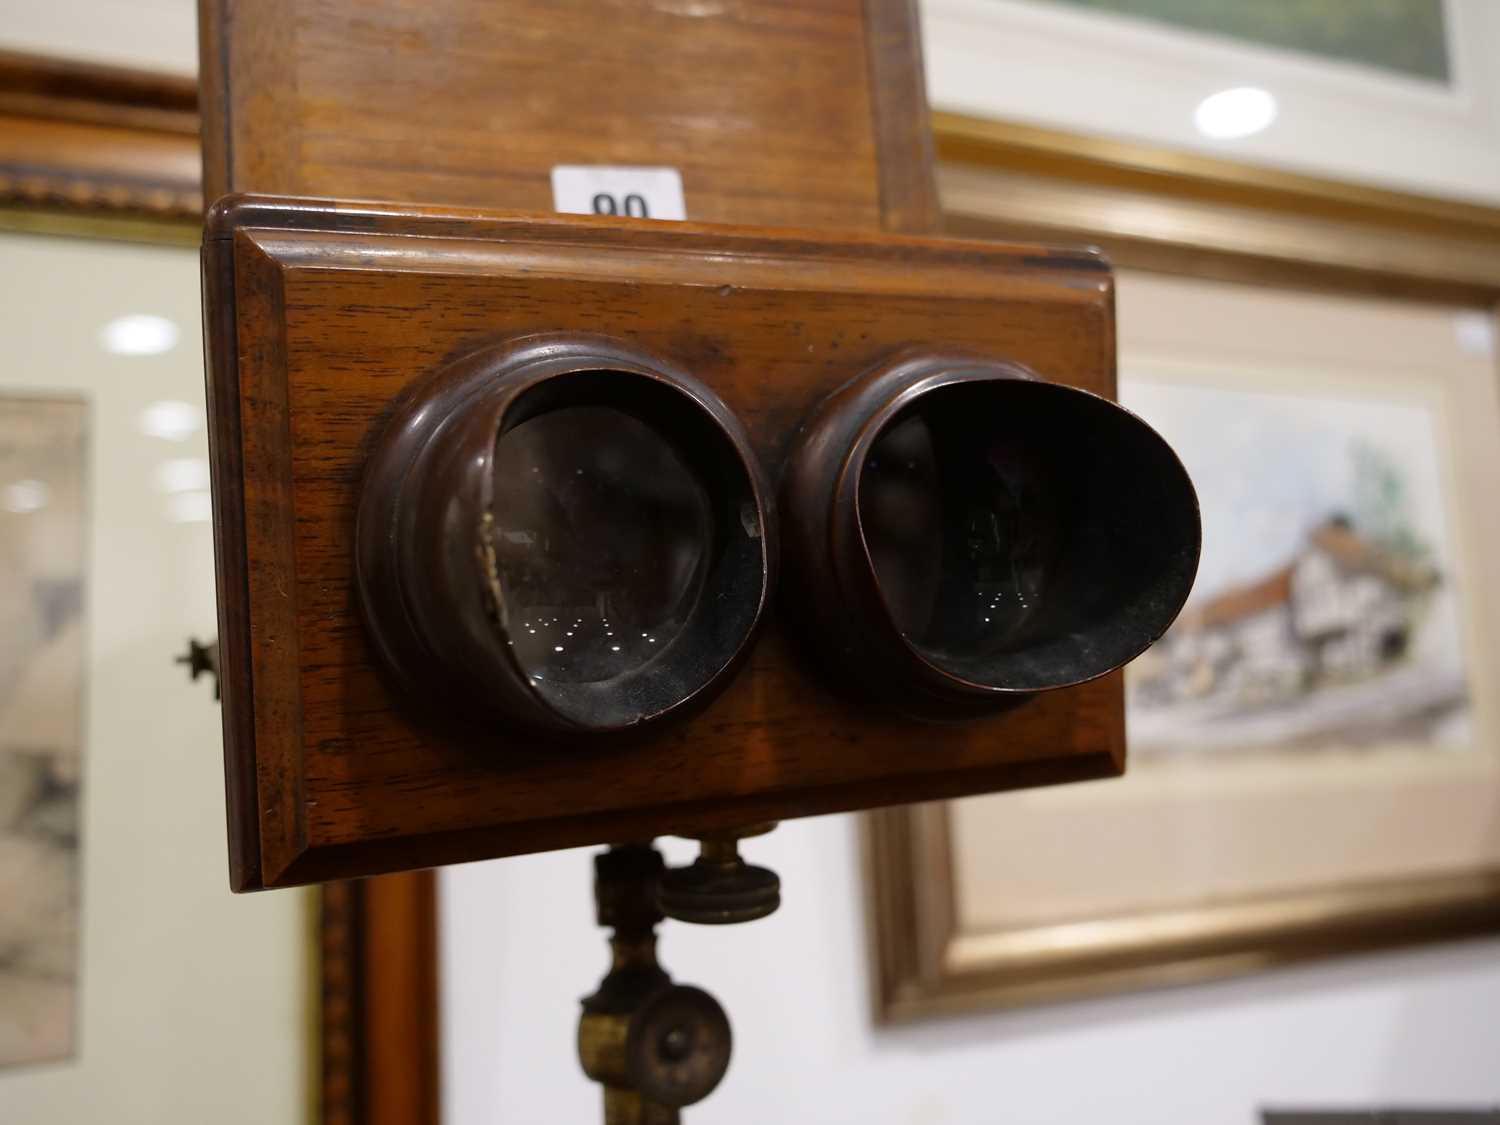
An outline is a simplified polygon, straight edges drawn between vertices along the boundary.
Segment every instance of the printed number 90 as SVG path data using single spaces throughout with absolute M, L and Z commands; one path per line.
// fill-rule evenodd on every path
M 628 194 L 621 200 L 608 193 L 602 192 L 594 194 L 592 201 L 593 213 L 604 215 L 618 215 L 623 214 L 630 217 L 649 218 L 649 213 L 644 197 L 635 193 Z

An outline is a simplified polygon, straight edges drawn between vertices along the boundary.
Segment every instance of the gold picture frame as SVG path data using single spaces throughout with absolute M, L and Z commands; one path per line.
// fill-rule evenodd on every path
M 940 193 L 948 234 L 1089 243 L 1102 247 L 1117 266 L 1181 277 L 1500 310 L 1500 209 L 1418 196 L 1101 138 L 942 113 L 934 115 Z M 863 818 L 874 1016 L 885 1023 L 978 1009 L 1008 1007 L 1221 977 L 1299 960 L 1500 931 L 1500 869 L 1356 883 L 1331 889 L 1032 926 L 977 937 L 960 931 L 951 809 L 942 804 L 879 810 Z

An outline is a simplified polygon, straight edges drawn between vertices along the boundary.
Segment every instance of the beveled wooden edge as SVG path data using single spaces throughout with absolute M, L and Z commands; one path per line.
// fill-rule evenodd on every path
M 0 205 L 193 223 L 201 214 L 196 83 L 191 79 L 10 52 L 0 52 Z
M 215 477 L 213 517 L 226 809 L 254 809 L 254 815 L 227 819 L 229 876 L 232 889 L 261 886 L 258 791 L 253 754 L 235 752 L 238 747 L 253 746 L 252 710 L 238 703 L 239 693 L 252 693 L 249 633 L 244 613 L 228 611 L 230 606 L 240 607 L 248 602 L 248 575 L 244 564 L 245 546 L 242 451 L 238 441 L 220 442 L 219 435 L 240 432 L 240 401 L 237 382 L 228 383 L 229 373 L 237 373 L 237 330 L 233 304 L 226 296 L 234 292 L 234 254 L 228 245 L 204 243 L 201 262 L 205 310 L 215 310 L 220 323 L 211 327 L 205 316 L 204 331 L 209 458 Z
M 893 266 L 904 273 L 914 256 L 951 269 L 975 268 L 985 277 L 1000 264 L 1022 270 L 1074 270 L 1094 278 L 1111 270 L 1109 260 L 1094 247 L 1060 246 L 1032 240 L 971 240 L 855 229 L 772 227 L 678 221 L 666 222 L 591 215 L 566 215 L 444 205 L 435 206 L 235 193 L 219 199 L 205 213 L 203 237 L 205 246 L 241 237 L 243 232 L 343 234 L 369 236 L 414 236 L 482 244 L 547 240 L 555 245 L 652 247 L 676 254 L 686 247 L 715 260 L 732 260 L 748 269 L 762 262 L 812 256 Z
M 244 612 L 247 648 L 228 663 L 221 633 L 221 683 L 248 670 L 250 688 L 224 697 L 226 774 L 248 757 L 255 762 L 258 815 L 260 886 L 272 886 L 308 848 L 307 814 L 301 781 L 302 718 L 295 554 L 291 536 L 282 534 L 289 512 L 295 520 L 288 393 L 283 266 L 242 233 L 236 241 L 233 262 L 233 308 L 271 328 L 249 341 L 238 341 L 231 367 L 214 366 L 213 378 L 218 396 L 233 388 L 239 401 L 239 429 L 228 432 L 239 446 L 241 462 L 228 470 L 230 480 L 240 486 L 243 533 L 265 544 L 265 553 L 252 568 L 245 557 L 228 558 L 228 541 L 216 540 L 216 566 L 220 573 L 244 572 Z M 238 723 L 241 695 L 252 699 L 250 745 L 230 741 L 247 733 Z M 230 594 L 226 605 L 235 606 L 237 589 Z M 219 461 L 210 460 L 217 477 L 221 472 Z M 234 890 L 259 889 L 248 883 Z
M 601 844 L 611 839 L 642 838 L 644 813 L 628 811 L 553 818 L 543 821 L 366 840 L 355 843 L 313 846 L 300 853 L 268 887 L 280 888 L 428 865 L 437 866 Z M 694 836 L 755 823 L 891 806 L 912 799 L 912 779 L 902 777 L 773 792 L 738 798 L 718 798 L 652 810 L 648 819 L 658 823 L 670 811 L 671 835 Z M 1124 768 L 1123 742 L 1111 730 L 1109 746 L 1099 750 L 970 770 L 952 777 L 924 776 L 919 792 L 926 801 L 1120 776 Z

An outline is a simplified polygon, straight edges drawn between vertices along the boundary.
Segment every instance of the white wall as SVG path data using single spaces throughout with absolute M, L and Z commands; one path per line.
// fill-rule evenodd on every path
M 1500 1104 L 1500 940 L 1332 962 L 1189 988 L 885 1029 L 871 1025 L 855 820 L 843 816 L 791 822 L 745 848 L 783 876 L 784 906 L 767 920 L 719 931 L 667 922 L 660 949 L 675 979 L 709 988 L 729 1011 L 737 1043 L 729 1074 L 717 1093 L 685 1115 L 692 1125 L 786 1122 L 843 1125 L 996 1125 L 1000 1123 L 1250 1125 L 1265 1105 Z M 598 1094 L 578 1070 L 573 1044 L 578 998 L 591 991 L 607 964 L 603 932 L 593 927 L 589 852 L 576 851 L 450 868 L 442 880 L 445 1119 L 449 1125 L 599 1120 Z M 691 846 L 669 840 L 669 858 L 690 858 Z
M 106 64 L 192 75 L 197 71 L 196 0 L 0 0 L 0 47 Z

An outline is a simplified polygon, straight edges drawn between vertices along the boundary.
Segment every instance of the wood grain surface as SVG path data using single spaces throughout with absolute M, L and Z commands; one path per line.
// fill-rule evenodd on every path
M 500 4 L 453 0 L 364 0 L 358 5 L 317 0 L 202 0 L 205 197 L 244 192 L 551 211 L 550 169 L 557 164 L 663 165 L 682 171 L 689 218 L 698 221 L 879 228 L 886 213 L 896 229 L 922 229 L 937 217 L 922 79 L 912 0 L 722 0 L 713 4 L 627 0 L 513 0 Z
M 320 1125 L 438 1125 L 440 1095 L 438 982 L 437 887 L 430 871 L 391 874 L 380 878 L 331 882 L 322 887 L 319 927 L 320 996 Z
M 402 706 L 369 653 L 351 583 L 353 513 L 364 455 L 400 389 L 472 346 L 531 332 L 575 330 L 615 335 L 681 366 L 711 386 L 737 411 L 773 477 L 798 423 L 825 394 L 895 349 L 918 343 L 1025 362 L 1046 377 L 1112 396 L 1115 378 L 1111 274 L 1098 256 L 1035 247 L 585 218 L 533 219 L 426 208 L 317 207 L 249 200 L 216 211 L 207 240 L 211 307 L 231 310 L 232 331 L 213 357 L 214 465 L 225 497 L 243 487 L 243 524 L 233 501 L 219 507 L 220 580 L 226 618 L 250 623 L 243 649 L 225 648 L 225 702 L 248 720 L 229 724 L 237 887 L 270 886 L 1110 774 L 1122 768 L 1123 732 L 1118 677 L 1034 699 L 999 717 L 949 726 L 918 725 L 844 700 L 773 623 L 730 688 L 698 716 L 649 739 L 606 745 L 545 746 L 499 729 L 456 736 Z
M 671 164 L 683 173 L 690 218 L 918 231 L 937 229 L 938 211 L 914 0 L 728 0 L 724 3 L 510 0 L 503 5 L 450 0 L 199 0 L 204 195 L 211 202 L 225 192 L 291 192 L 548 211 L 550 167 L 559 163 Z M 347 938 L 324 964 L 335 977 L 343 964 L 355 1013 L 345 1052 L 336 1033 L 324 1043 L 327 1120 L 437 1122 L 432 877 L 423 873 L 328 886 L 329 922 Z M 300 776 L 303 758 L 295 754 L 279 775 L 258 768 L 256 695 L 250 677 L 249 590 L 235 308 L 213 298 L 231 289 L 233 256 L 212 245 L 205 257 L 210 298 L 205 308 L 212 373 L 236 372 L 227 389 L 210 384 L 222 638 L 241 674 L 224 699 L 232 881 L 238 887 L 261 886 L 262 780 L 267 808 L 321 809 Z M 444 856 L 417 839 L 371 832 L 369 846 L 324 847 L 330 869 L 360 872 L 439 863 Z M 447 835 L 446 854 L 460 859 L 487 853 L 483 834 L 460 828 Z M 419 935 L 404 946 L 367 949 L 384 932 Z M 404 1023 L 404 1042 L 421 1044 L 403 1060 L 385 1050 Z M 392 782 L 416 798 L 436 780 L 402 781 L 398 770 Z M 618 764 L 605 760 L 594 785 L 606 791 Z M 341 931 L 339 902 L 360 904 Z M 264 309 L 286 311 L 274 285 Z M 403 952 L 412 972 L 386 971 Z M 357 808 L 359 791 L 344 790 L 342 803 Z M 296 821 L 306 833 L 321 822 L 316 816 Z M 481 775 L 478 794 L 500 778 Z

